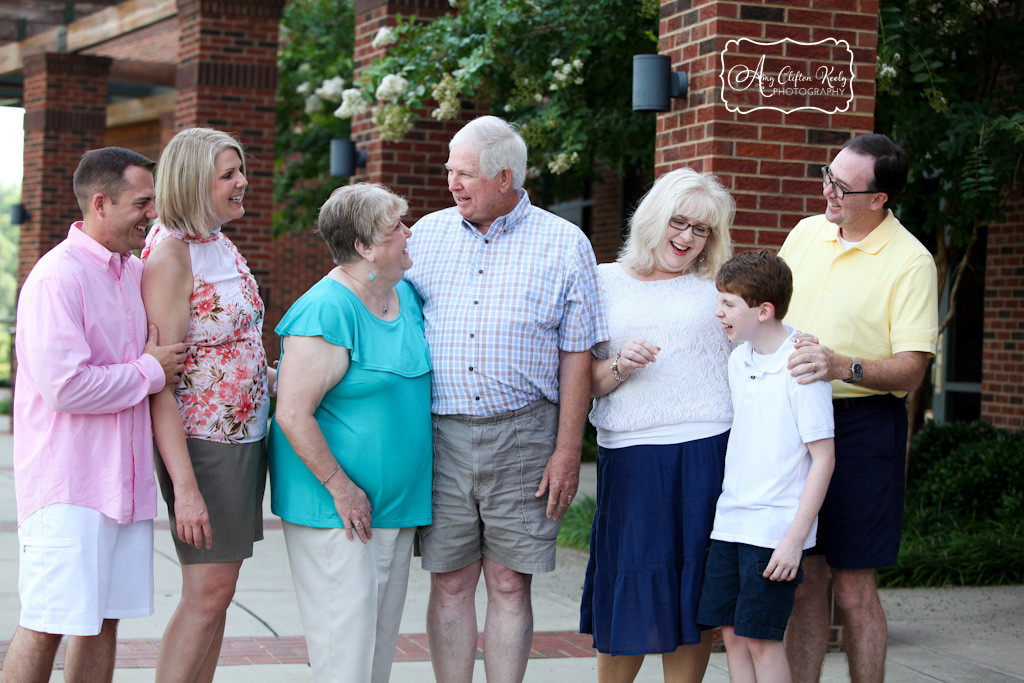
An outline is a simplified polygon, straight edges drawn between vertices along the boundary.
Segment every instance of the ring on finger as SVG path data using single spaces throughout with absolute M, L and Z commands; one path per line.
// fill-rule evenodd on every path
M 353 522 L 353 526 L 357 527 L 361 527 L 363 526 L 361 521 L 356 520 L 356 521 Z

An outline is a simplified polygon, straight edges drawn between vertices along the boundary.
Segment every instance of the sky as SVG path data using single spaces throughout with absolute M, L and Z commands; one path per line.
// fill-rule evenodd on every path
M 0 108 L 0 185 L 21 184 L 23 168 L 23 144 L 24 140 L 23 125 L 24 109 L 4 106 Z

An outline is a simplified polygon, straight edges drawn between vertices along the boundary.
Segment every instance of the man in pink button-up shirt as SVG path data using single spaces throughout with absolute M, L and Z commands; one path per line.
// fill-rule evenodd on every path
M 62 634 L 69 634 L 65 668 L 68 680 L 112 679 L 118 618 L 152 613 L 152 520 L 157 513 L 148 396 L 178 381 L 184 360 L 183 345 L 159 346 L 153 327 L 149 339 L 140 290 L 142 265 L 131 251 L 143 247 L 146 228 L 155 215 L 151 159 L 122 148 L 106 148 L 85 153 L 74 177 L 74 189 L 85 220 L 71 225 L 67 238 L 38 260 L 22 287 L 18 303 L 16 341 L 18 365 L 14 398 L 14 468 L 19 527 L 21 619 L 4 662 L 4 681 L 35 680 L 49 675 Z M 123 593 L 125 584 L 134 586 L 133 593 Z

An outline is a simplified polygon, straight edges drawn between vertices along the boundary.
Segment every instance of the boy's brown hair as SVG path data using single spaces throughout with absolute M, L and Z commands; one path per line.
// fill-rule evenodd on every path
M 786 315 L 793 289 L 793 279 L 791 270 L 782 258 L 769 250 L 762 249 L 738 253 L 723 264 L 716 275 L 715 283 L 718 290 L 741 297 L 748 306 L 753 307 L 768 302 L 774 306 L 776 320 L 782 320 Z

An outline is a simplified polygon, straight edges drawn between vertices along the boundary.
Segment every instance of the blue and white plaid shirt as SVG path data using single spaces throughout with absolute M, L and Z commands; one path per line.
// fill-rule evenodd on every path
M 425 328 L 433 370 L 432 409 L 435 414 L 488 416 L 523 407 L 543 397 L 557 404 L 559 351 L 582 352 L 609 338 L 592 245 L 577 226 L 532 205 L 525 191 L 519 190 L 520 202 L 512 212 L 493 221 L 485 236 L 461 217 L 455 207 L 429 214 L 416 223 L 408 246 L 414 265 L 405 275 L 422 296 Z

